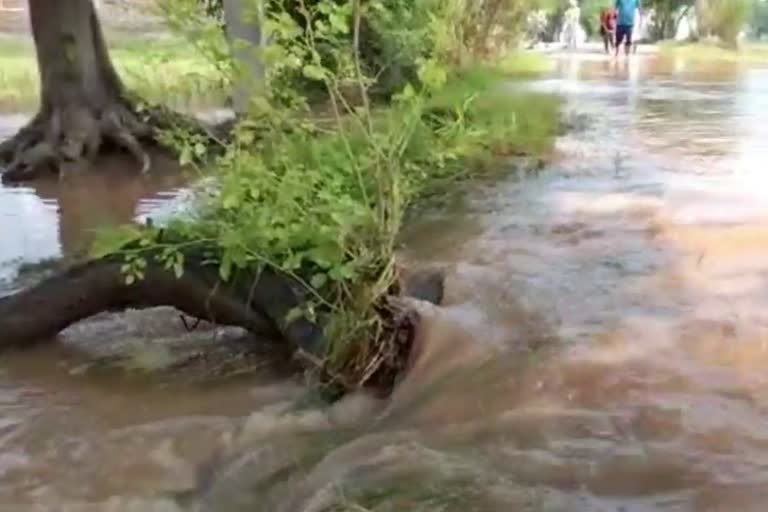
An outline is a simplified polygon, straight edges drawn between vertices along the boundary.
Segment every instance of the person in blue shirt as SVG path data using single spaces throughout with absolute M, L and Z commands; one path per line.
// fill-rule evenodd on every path
M 635 24 L 635 20 L 636 16 L 640 16 L 640 0 L 616 0 L 617 21 L 616 36 L 616 55 L 617 57 L 623 41 L 625 45 L 625 54 L 629 56 L 632 45 L 633 28 Z

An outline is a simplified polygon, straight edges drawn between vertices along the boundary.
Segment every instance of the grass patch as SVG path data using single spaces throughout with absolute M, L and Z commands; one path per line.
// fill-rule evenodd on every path
M 513 78 L 528 78 L 538 76 L 555 70 L 555 62 L 546 56 L 539 53 L 522 51 L 510 54 L 500 59 L 494 66 L 498 71 L 506 76 Z
M 672 58 L 683 58 L 687 60 L 704 62 L 711 61 L 721 61 L 748 64 L 759 64 L 768 65 L 768 44 L 762 43 L 748 43 L 743 45 L 738 49 L 732 49 L 713 43 L 674 43 L 670 42 L 659 45 L 661 55 Z
M 512 157 L 530 156 L 537 158 L 545 158 L 553 151 L 554 142 L 560 131 L 560 112 L 563 100 L 555 95 L 516 90 L 508 72 L 495 66 L 474 67 L 457 72 L 443 89 L 430 100 L 428 108 L 433 112 L 448 112 L 460 105 L 466 105 L 465 120 L 472 129 L 465 132 L 455 142 L 461 153 L 461 158 L 455 161 L 455 165 L 431 170 L 427 185 L 422 189 L 421 197 L 454 195 L 462 189 L 454 187 L 459 181 L 481 179 L 496 176 L 505 168 L 505 161 Z M 433 144 L 429 137 L 419 137 L 413 144 L 425 144 L 424 152 Z
M 129 40 L 122 38 L 111 46 L 110 51 L 114 63 L 127 88 L 149 102 L 161 103 L 180 110 L 221 106 L 226 97 L 220 73 L 190 45 L 180 38 L 165 38 Z M 7 112 L 27 112 L 36 110 L 39 100 L 39 80 L 34 49 L 31 40 L 0 38 L 0 110 Z
M 562 100 L 555 95 L 516 90 L 509 78 L 522 77 L 521 70 L 526 69 L 529 75 L 540 75 L 542 67 L 536 72 L 532 66 L 520 67 L 514 73 L 504 66 L 477 67 L 462 70 L 431 100 L 433 105 L 444 108 L 470 101 L 468 112 L 474 125 L 487 133 L 477 147 L 476 157 L 484 155 L 494 157 L 524 154 L 529 155 L 542 155 L 549 152 L 559 129 L 559 113 Z M 523 55 L 521 65 L 528 59 Z M 547 60 L 536 65 L 547 65 Z

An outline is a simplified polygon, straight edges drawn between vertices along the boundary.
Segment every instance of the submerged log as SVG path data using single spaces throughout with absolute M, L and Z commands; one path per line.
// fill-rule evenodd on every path
M 292 351 L 298 350 L 320 359 L 326 347 L 322 327 L 301 316 L 289 320 L 289 312 L 306 301 L 306 290 L 286 276 L 266 269 L 257 275 L 237 274 L 227 283 L 219 278 L 217 267 L 203 264 L 189 256 L 183 275 L 179 277 L 148 257 L 143 279 L 130 284 L 126 282 L 121 259 L 108 257 L 75 266 L 56 275 L 44 279 L 35 285 L 5 298 L 0 298 L 0 350 L 15 347 L 24 347 L 52 340 L 64 329 L 80 321 L 104 312 L 171 306 L 192 317 L 216 324 L 241 327 L 263 339 L 273 340 Z M 439 271 L 422 271 L 408 274 L 400 287 L 404 295 L 436 303 L 441 303 L 443 292 L 443 273 Z M 390 386 L 400 365 L 392 363 L 375 381 L 383 387 Z M 409 345 L 413 326 L 411 321 L 392 328 L 406 330 L 403 342 Z

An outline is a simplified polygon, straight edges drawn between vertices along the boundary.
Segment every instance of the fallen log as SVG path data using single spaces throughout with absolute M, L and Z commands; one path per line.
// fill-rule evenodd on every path
M 238 326 L 267 339 L 286 340 L 303 349 L 314 352 L 322 336 L 321 329 L 301 317 L 287 324 L 283 321 L 289 310 L 300 303 L 302 296 L 287 279 L 272 272 L 264 271 L 256 278 L 246 281 L 245 275 L 233 284 L 224 283 L 219 279 L 215 268 L 191 264 L 180 278 L 159 264 L 149 261 L 142 280 L 127 284 L 121 268 L 121 260 L 114 258 L 106 258 L 85 263 L 43 280 L 36 285 L 0 300 L 0 348 L 21 347 L 52 340 L 60 332 L 70 325 L 100 313 L 165 306 L 171 306 L 190 316 L 216 324 Z
M 217 266 L 204 264 L 190 255 L 181 278 L 148 256 L 143 279 L 128 284 L 122 269 L 123 261 L 117 257 L 108 257 L 81 264 L 42 280 L 37 284 L 0 300 L 0 350 L 15 347 L 23 347 L 54 340 L 58 333 L 75 323 L 104 312 L 171 306 L 192 317 L 215 324 L 241 327 L 263 339 L 273 340 L 282 347 L 302 351 L 318 360 L 323 357 L 326 346 L 322 326 L 302 316 L 290 319 L 289 311 L 305 303 L 307 291 L 291 278 L 270 270 L 263 270 L 257 275 L 240 272 L 227 282 L 220 280 Z M 407 274 L 399 287 L 401 294 L 440 304 L 443 293 L 443 274 L 439 271 L 422 271 Z M 401 330 L 401 349 L 392 362 L 384 365 L 370 384 L 386 389 L 390 388 L 408 353 L 413 333 L 413 317 L 399 324 L 393 324 L 392 329 Z

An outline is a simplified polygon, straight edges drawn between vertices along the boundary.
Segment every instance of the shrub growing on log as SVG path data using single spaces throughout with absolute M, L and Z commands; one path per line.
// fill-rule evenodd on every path
M 365 67 L 360 46 L 363 18 L 376 5 L 353 2 L 316 2 L 314 6 L 302 4 L 303 23 L 297 22 L 293 12 L 274 9 L 264 27 L 272 44 L 262 52 L 267 72 L 266 96 L 252 99 L 250 117 L 239 123 L 225 155 L 217 163 L 217 193 L 200 201 L 198 219 L 169 228 L 187 240 L 214 239 L 221 278 L 228 281 L 234 271 L 263 268 L 279 272 L 304 285 L 306 301 L 288 314 L 322 324 L 327 344 L 317 362 L 326 376 L 340 380 L 346 388 L 367 385 L 373 376 L 394 375 L 407 353 L 387 298 L 397 294 L 396 243 L 405 212 L 412 202 L 442 182 L 466 176 L 468 160 L 506 147 L 526 133 L 550 143 L 556 129 L 553 102 L 526 102 L 541 105 L 534 115 L 522 115 L 514 98 L 492 90 L 495 84 L 488 73 L 448 69 L 430 47 L 414 62 L 416 79 L 396 94 L 388 108 L 378 108 L 369 98 L 378 70 Z M 282 81 L 286 73 L 299 73 L 323 85 L 328 102 L 321 111 L 310 109 L 306 91 L 295 83 Z M 436 24 L 418 27 L 420 41 L 436 41 L 446 27 Z M 534 147 L 533 137 L 523 143 Z M 536 129 L 536 120 L 545 128 Z M 449 74 L 457 80 L 449 84 Z
M 400 90 L 387 108 L 372 104 L 370 93 L 378 70 L 363 65 L 360 42 L 366 9 L 383 8 L 381 4 L 325 1 L 303 8 L 304 23 L 299 24 L 289 12 L 275 7 L 264 26 L 271 44 L 261 52 L 266 68 L 264 95 L 253 96 L 247 116 L 239 120 L 214 167 L 214 186 L 197 194 L 191 216 L 175 218 L 162 227 L 126 228 L 102 245 L 94 261 L 0 302 L 0 331 L 13 332 L 17 341 L 27 342 L 101 310 L 169 304 L 199 318 L 236 325 L 289 342 L 325 380 L 345 390 L 366 386 L 389 389 L 408 358 L 415 319 L 390 299 L 403 293 L 395 255 L 404 214 L 415 200 L 468 175 L 476 161 L 492 152 L 515 153 L 532 146 L 538 152 L 551 142 L 558 129 L 555 102 L 526 96 L 524 100 L 494 88 L 498 85 L 488 72 L 449 69 L 434 48 L 446 27 L 434 22 L 418 29 L 422 40 L 431 44 L 414 63 L 416 78 Z M 295 86 L 286 90 L 285 73 L 298 73 L 323 85 L 328 103 L 310 108 L 305 90 Z M 40 326 L 17 318 L 21 310 L 47 306 L 58 314 Z M 182 155 L 195 153 L 197 142 L 183 135 L 175 140 Z M 423 298 L 439 300 L 439 277 L 429 280 L 431 291 L 416 293 Z M 60 300 L 48 303 L 44 288 L 59 290 Z M 82 292 L 67 290 L 66 282 L 79 282 Z

